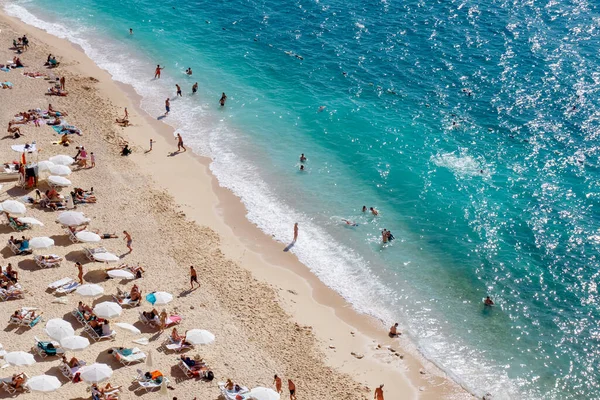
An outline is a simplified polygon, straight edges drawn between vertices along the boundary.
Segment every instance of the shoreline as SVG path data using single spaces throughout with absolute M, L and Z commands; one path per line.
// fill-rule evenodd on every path
M 145 113 L 140 107 L 140 98 L 132 87 L 113 81 L 109 74 L 97 66 L 74 44 L 16 20 L 1 13 L 0 19 L 29 33 L 54 47 L 60 47 L 67 43 L 81 55 L 66 52 L 60 55 L 67 60 L 72 59 L 85 67 L 85 74 L 97 78 L 100 92 L 119 107 L 130 107 L 133 126 L 119 130 L 137 150 L 130 158 L 143 171 L 150 174 L 155 182 L 173 196 L 180 211 L 187 219 L 212 229 L 220 236 L 220 248 L 226 257 L 238 263 L 260 280 L 275 288 L 280 306 L 300 325 L 314 327 L 313 332 L 317 338 L 317 346 L 325 355 L 328 365 L 346 374 L 372 390 L 380 381 L 385 382 L 387 393 L 402 393 L 403 397 L 422 398 L 471 398 L 459 386 L 413 350 L 408 340 L 394 341 L 387 338 L 385 327 L 371 317 L 356 313 L 341 296 L 326 286 L 291 254 L 281 252 L 283 244 L 273 240 L 245 218 L 246 210 L 240 199 L 227 189 L 221 187 L 209 170 L 210 159 L 190 153 L 165 160 L 158 155 L 165 149 L 173 151 L 176 143 L 172 133 L 174 129 Z M 144 129 L 149 126 L 157 133 L 155 147 L 152 153 L 144 154 L 149 137 Z M 374 342 L 395 347 L 405 357 L 402 361 L 389 350 L 375 350 Z M 186 190 L 190 185 L 210 189 L 199 196 L 196 191 Z M 356 359 L 350 352 L 364 354 L 364 358 Z M 426 374 L 418 372 L 424 367 Z M 164 167 L 171 162 L 171 169 Z

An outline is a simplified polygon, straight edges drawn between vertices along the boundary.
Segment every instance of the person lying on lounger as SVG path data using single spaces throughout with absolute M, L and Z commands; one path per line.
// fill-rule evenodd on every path
M 24 391 L 24 387 L 23 386 L 25 382 L 25 375 L 26 374 L 23 373 L 19 374 L 14 374 L 10 383 L 10 384 L 13 388 L 17 390 Z
M 66 356 L 64 354 L 62 357 L 62 362 L 67 365 L 70 367 L 68 368 L 73 368 L 78 367 L 82 365 L 76 357 L 72 357 L 71 360 L 67 360 Z

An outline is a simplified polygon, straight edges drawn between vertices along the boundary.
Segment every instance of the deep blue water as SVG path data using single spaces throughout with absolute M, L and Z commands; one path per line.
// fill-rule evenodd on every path
M 212 170 L 223 184 L 239 195 L 247 206 L 249 219 L 284 243 L 290 242 L 293 222 L 300 223 L 300 239 L 292 251 L 324 281 L 363 311 L 389 322 L 397 319 L 427 357 L 477 394 L 489 392 L 500 398 L 600 398 L 597 370 L 599 362 L 598 251 L 600 245 L 598 135 L 600 131 L 599 3 L 584 1 L 366 1 L 355 3 L 336 0 L 283 2 L 247 0 L 218 1 L 64 0 L 6 2 L 7 12 L 81 45 L 98 64 L 142 94 L 144 110 L 160 116 L 165 96 L 175 96 L 175 83 L 182 85 L 185 97 L 173 101 L 171 114 L 164 121 L 180 129 L 197 152 L 213 156 Z M 389 246 L 381 246 L 380 231 L 387 227 L 397 239 Z M 161 81 L 152 81 L 154 65 L 166 65 Z M 486 311 L 480 302 L 489 293 L 498 305 Z M 380 210 L 376 218 L 360 212 L 362 205 Z M 305 173 L 298 171 L 300 152 L 308 156 Z M 229 95 L 225 108 L 217 106 L 221 91 Z M 341 222 L 344 217 L 360 224 L 352 229 Z M 199 83 L 199 94 L 190 95 L 193 82 Z M 188 66 L 195 71 L 191 78 L 182 73 Z

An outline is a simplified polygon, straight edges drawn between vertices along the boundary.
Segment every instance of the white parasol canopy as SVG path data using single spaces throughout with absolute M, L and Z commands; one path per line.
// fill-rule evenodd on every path
M 122 314 L 122 309 L 120 305 L 116 302 L 112 302 L 106 301 L 108 302 L 103 302 L 96 305 L 93 310 L 93 313 L 100 318 L 109 319 L 114 318 Z
M 58 155 L 50 158 L 49 161 L 57 165 L 62 165 L 66 166 L 71 165 L 76 161 L 73 158 L 67 155 Z
M 2 210 L 9 213 L 9 214 L 16 215 L 24 215 L 26 212 L 26 208 L 24 204 L 18 201 L 14 200 L 6 200 L 1 203 Z
M 79 226 L 87 223 L 91 220 L 86 217 L 83 213 L 74 211 L 66 211 L 59 214 L 59 215 L 56 221 L 62 225 L 74 227 L 72 226 Z
M 4 357 L 5 362 L 13 366 L 28 366 L 34 364 L 35 360 L 33 355 L 29 353 L 21 351 L 11 352 L 7 353 Z
M 93 255 L 94 260 L 101 262 L 116 262 L 120 260 L 121 259 L 117 256 L 111 253 L 107 252 L 103 252 L 101 253 L 97 253 Z
M 20 217 L 16 220 L 24 224 L 33 225 L 44 226 L 44 224 L 40 221 L 35 218 L 31 217 Z
M 25 384 L 31 391 L 38 392 L 52 392 L 56 390 L 61 387 L 61 382 L 55 376 L 45 375 L 40 375 L 29 378 Z
M 37 144 L 33 143 L 31 144 L 15 145 L 11 145 L 12 150 L 17 152 L 22 153 L 26 152 L 29 153 L 37 151 L 36 145 Z
M 155 301 L 154 299 L 153 305 L 165 305 L 172 301 L 174 296 L 169 293 L 165 292 L 159 292 L 161 291 L 152 293 L 154 296 Z
M 186 341 L 192 344 L 197 345 L 203 345 L 213 343 L 215 340 L 215 335 L 210 332 L 206 330 L 200 329 L 193 329 L 186 332 L 185 337 Z
M 80 336 L 68 336 L 59 341 L 62 348 L 72 351 L 80 351 L 88 347 L 91 344 L 87 338 Z
M 268 388 L 260 387 L 256 387 L 250 391 L 248 399 L 261 400 L 280 400 L 280 395 L 272 389 Z
M 64 165 L 54 165 L 49 168 L 50 173 L 53 175 L 65 177 L 65 176 L 69 176 L 72 172 L 70 168 L 68 166 Z
M 52 175 L 47 178 L 47 179 L 52 185 L 60 187 L 67 187 L 71 185 L 72 183 L 71 181 L 61 176 Z
M 119 269 L 115 270 L 111 270 L 106 274 L 112 278 L 132 279 L 136 278 L 135 277 L 131 272 Z
M 34 237 L 36 238 L 32 238 L 29 242 L 29 248 L 34 249 L 46 249 L 51 247 L 54 246 L 54 240 L 48 237 Z
M 96 297 L 104 293 L 104 288 L 96 284 L 85 284 L 80 286 L 76 289 L 76 293 L 82 296 L 87 297 Z
M 102 238 L 97 234 L 96 233 L 84 230 L 84 231 L 77 232 L 75 235 L 79 241 L 86 243 L 88 243 L 99 242 Z
M 64 338 L 74 336 L 74 330 L 71 324 L 63 319 L 56 318 L 54 319 L 50 319 L 46 324 L 46 334 L 51 338 L 59 341 Z
M 118 323 L 114 324 L 118 327 L 126 330 L 133 334 L 137 335 L 141 334 L 141 331 L 139 329 L 132 325 L 127 323 L 118 322 Z
M 83 367 L 79 370 L 81 378 L 86 382 L 91 383 L 99 383 L 108 380 L 112 376 L 113 372 L 111 368 L 108 365 L 100 363 L 95 363 L 88 366 Z
M 50 171 L 50 168 L 57 165 L 50 161 L 45 160 L 47 161 L 41 161 L 37 163 L 38 171 L 39 173 L 48 172 Z

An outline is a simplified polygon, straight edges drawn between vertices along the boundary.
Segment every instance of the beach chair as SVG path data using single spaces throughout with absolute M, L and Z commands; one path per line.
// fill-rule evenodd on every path
M 8 244 L 8 246 L 12 252 L 16 255 L 21 255 L 32 254 L 32 250 L 31 249 L 27 249 L 21 250 L 19 246 L 9 241 Z
M 19 232 L 22 231 L 29 229 L 31 229 L 31 225 L 27 224 L 18 225 L 14 220 L 11 219 L 10 218 L 8 223 L 10 227 L 14 230 Z
M 161 378 L 163 379 L 160 382 L 149 379 L 146 378 L 142 371 L 138 369 L 138 376 L 134 379 L 132 383 L 137 383 L 139 386 L 132 391 L 135 393 L 139 391 L 151 392 L 156 390 L 160 388 L 162 384 L 169 385 L 169 380 L 164 374 Z
M 227 400 L 236 400 L 238 399 L 238 395 L 242 396 L 250 391 L 247 387 L 241 387 L 239 392 L 229 391 L 226 387 L 226 383 L 222 382 L 218 382 L 218 386 L 220 390 L 223 397 Z
M 97 342 L 103 340 L 114 340 L 116 336 L 116 331 L 112 330 L 110 335 L 100 335 L 86 322 L 85 327 L 84 325 L 84 330 L 88 335 L 92 339 Z
M 80 242 L 78 238 L 77 238 L 75 233 L 72 232 L 69 228 L 65 228 L 64 230 L 66 234 L 67 234 L 69 238 L 72 243 L 78 243 Z
M 74 281 L 73 280 L 73 279 L 69 277 L 66 277 L 51 283 L 48 285 L 48 289 L 52 290 L 52 291 L 57 289 L 58 288 L 66 285 Z
M 54 259 L 52 260 L 47 260 L 43 258 L 47 256 L 43 256 L 39 255 L 34 255 L 34 260 L 37 266 L 41 268 L 49 268 L 60 267 L 63 258 L 52 254 L 53 255 L 49 255 Z
M 123 355 L 123 350 L 119 350 L 118 348 L 112 348 L 112 355 L 123 365 L 128 366 L 134 363 L 143 362 L 145 361 L 147 357 L 145 353 L 138 348 L 131 349 L 131 354 L 127 355 Z
M 193 369 L 181 359 L 179 359 L 178 366 L 180 370 L 184 373 L 186 377 L 190 378 L 197 377 L 202 378 L 206 378 L 207 376 L 208 370 L 204 371 L 195 370 Z M 205 363 L 201 362 L 197 362 L 196 365 L 203 367 L 207 367 Z
M 97 261 L 94 258 L 94 254 L 102 253 L 106 253 L 107 251 L 106 249 L 102 247 L 97 247 L 99 248 L 84 248 L 84 251 L 87 259 L 93 262 Z
M 15 285 L 9 289 L 0 289 L 0 300 L 5 301 L 16 299 L 23 299 L 24 297 L 24 293 L 21 287 L 18 283 L 17 285 Z
M 163 347 L 167 350 L 175 352 L 180 352 L 187 349 L 193 348 L 194 346 L 190 344 L 187 344 L 182 341 L 175 341 L 169 336 L 163 343 Z
M 8 377 L 6 378 L 0 378 L 0 387 L 4 390 L 10 394 L 14 394 L 18 391 L 12 385 L 12 377 Z M 25 392 L 29 393 L 30 391 L 26 384 L 29 379 L 29 377 L 27 374 L 23 373 L 25 380 L 22 387 L 23 392 Z
M 140 301 L 139 299 L 134 301 L 127 297 L 120 297 L 117 295 L 113 295 L 113 299 L 123 307 L 136 307 L 140 305 Z
M 68 379 L 72 381 L 77 371 L 82 367 L 86 365 L 86 361 L 79 360 L 80 366 L 74 367 L 73 368 L 69 367 L 69 365 L 61 361 L 59 365 L 59 369 L 62 375 L 66 377 Z
M 72 292 L 77 289 L 78 286 L 80 286 L 79 282 L 72 281 L 60 287 L 55 290 L 55 295 L 59 295 L 68 294 Z
M 64 349 L 60 348 L 60 344 L 56 342 L 50 341 L 42 341 L 36 337 L 34 337 L 35 343 L 31 351 L 37 353 L 40 357 L 45 358 L 49 356 L 55 356 L 64 354 Z

